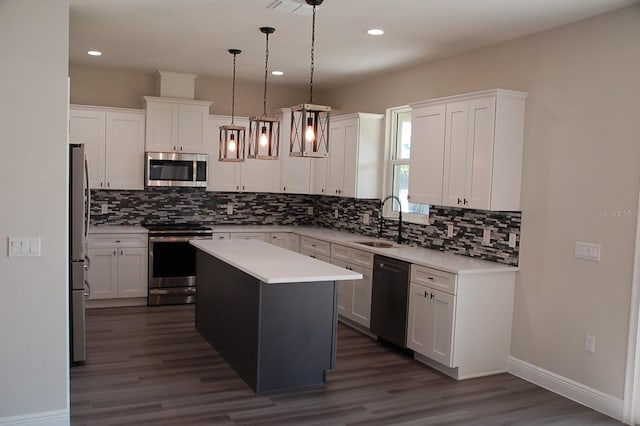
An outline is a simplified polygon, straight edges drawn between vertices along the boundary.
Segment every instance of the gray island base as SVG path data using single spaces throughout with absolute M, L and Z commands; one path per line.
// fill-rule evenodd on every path
M 248 385 L 256 393 L 283 391 L 324 384 L 326 371 L 335 367 L 337 327 L 337 279 L 358 279 L 352 272 L 258 241 L 210 241 L 196 240 L 192 244 L 198 247 L 196 261 L 197 287 L 196 310 L 196 329 L 213 347 Z M 279 264 L 279 270 L 289 263 L 295 265 L 290 282 L 260 270 L 261 265 L 270 265 L 280 256 L 286 256 L 286 262 Z M 311 270 L 307 276 L 296 273 L 295 268 Z M 255 266 L 255 272 L 245 271 Z M 312 262 L 306 269 L 305 262 Z

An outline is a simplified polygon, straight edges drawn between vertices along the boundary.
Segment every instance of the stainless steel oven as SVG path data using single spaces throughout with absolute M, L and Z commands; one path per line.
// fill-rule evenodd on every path
M 212 229 L 197 224 L 187 223 L 169 224 L 143 224 L 149 231 L 148 305 L 157 305 L 195 303 L 196 293 L 196 271 L 195 267 L 196 249 L 188 241 L 195 239 L 212 239 Z

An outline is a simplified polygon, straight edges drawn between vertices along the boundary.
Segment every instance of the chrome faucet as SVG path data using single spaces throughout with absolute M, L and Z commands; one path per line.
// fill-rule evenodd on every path
M 381 200 L 380 205 L 380 214 L 379 233 L 379 237 L 382 237 L 384 221 L 383 214 L 383 209 L 385 204 L 387 200 L 392 199 L 397 200 L 399 207 L 399 221 L 398 228 L 397 243 L 400 244 L 402 243 L 402 220 L 401 201 L 396 195 L 390 195 Z

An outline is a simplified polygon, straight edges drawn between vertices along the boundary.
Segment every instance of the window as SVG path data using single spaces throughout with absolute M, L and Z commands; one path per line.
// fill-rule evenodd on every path
M 387 116 L 389 132 L 389 156 L 386 171 L 386 194 L 392 194 L 400 198 L 403 219 L 409 222 L 422 223 L 428 223 L 429 205 L 423 204 L 410 203 L 407 198 L 410 169 L 411 133 L 411 108 L 405 107 L 392 108 L 387 110 Z M 383 212 L 385 217 L 398 217 L 398 202 L 389 200 L 385 204 Z

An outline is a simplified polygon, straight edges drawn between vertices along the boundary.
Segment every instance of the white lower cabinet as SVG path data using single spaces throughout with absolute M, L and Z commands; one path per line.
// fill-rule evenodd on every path
M 257 240 L 268 241 L 268 233 L 256 232 L 232 232 L 229 234 L 231 240 Z
M 87 280 L 90 286 L 90 293 L 89 302 L 102 299 L 112 299 L 147 298 L 147 267 L 148 263 L 147 234 L 97 234 L 89 236 L 87 250 L 90 263 Z M 88 307 L 93 306 L 88 302 Z
M 453 321 L 455 314 L 455 296 L 417 284 L 411 282 L 409 301 L 409 327 L 407 333 L 407 347 L 452 368 Z
M 300 253 L 325 262 L 331 263 L 331 243 L 321 240 L 304 236 L 300 237 L 299 251 Z
M 338 313 L 343 317 L 353 321 L 367 328 L 370 328 L 371 301 L 373 272 L 373 254 L 368 252 L 351 248 L 336 244 L 331 244 L 331 263 L 333 264 L 362 274 L 363 278 L 359 280 L 338 281 Z
M 269 238 L 270 243 L 292 251 L 299 252 L 299 245 L 300 237 L 296 234 L 288 232 L 273 232 L 275 233 L 270 233 Z
M 411 277 L 408 314 L 407 347 L 414 350 L 416 359 L 457 379 L 464 379 L 499 373 L 507 371 L 510 348 L 515 272 L 485 272 L 454 274 L 414 264 L 411 268 Z

